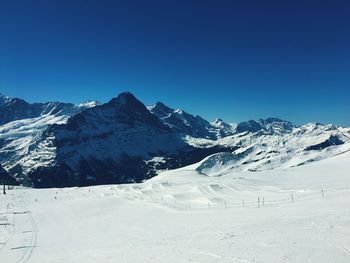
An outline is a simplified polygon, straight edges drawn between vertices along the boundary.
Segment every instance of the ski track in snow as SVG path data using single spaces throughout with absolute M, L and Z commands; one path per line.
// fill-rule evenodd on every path
M 7 218 L 12 218 L 12 223 L 7 227 L 11 228 L 11 232 L 9 236 L 0 248 L 0 255 L 3 250 L 7 250 L 7 254 L 10 252 L 9 262 L 14 262 L 23 263 L 29 261 L 37 242 L 37 230 L 36 223 L 22 196 L 21 192 L 24 189 L 18 188 L 14 190 L 7 190 L 7 194 L 2 198 L 2 202 L 7 202 L 7 208 L 6 212 L 2 212 L 1 215 Z M 30 233 L 30 238 L 26 237 Z
M 0 239 L 5 243 L 0 248 L 0 258 L 8 262 L 134 262 L 175 262 L 260 263 L 283 262 L 293 263 L 302 262 L 327 263 L 331 262 L 350 263 L 350 178 L 348 174 L 350 167 L 350 152 L 326 160 L 290 169 L 257 173 L 234 173 L 219 177 L 208 177 L 188 168 L 166 172 L 142 184 L 112 185 L 79 188 L 43 189 L 18 188 L 9 191 L 6 196 L 0 195 Z M 11 224 L 6 226 L 1 224 L 6 222 Z M 260 196 L 260 205 L 256 200 Z M 241 200 L 245 200 L 244 207 Z
M 20 202 L 23 206 L 26 215 L 27 215 L 31 225 L 31 231 L 23 231 L 26 233 L 31 233 L 31 236 L 30 241 L 28 245 L 24 247 L 25 249 L 21 257 L 20 258 L 19 262 L 22 263 L 26 262 L 30 259 L 34 249 L 36 247 L 37 241 L 37 228 L 36 223 L 31 213 L 28 209 L 23 197 L 22 193 L 20 196 Z

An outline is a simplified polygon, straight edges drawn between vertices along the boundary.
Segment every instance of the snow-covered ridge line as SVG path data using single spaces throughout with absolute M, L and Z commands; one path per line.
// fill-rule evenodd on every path
M 96 101 L 89 101 L 76 105 L 72 103 L 67 103 L 55 101 L 48 102 L 42 103 L 29 103 L 24 100 L 17 98 L 12 98 L 4 95 L 0 93 L 0 125 L 2 125 L 12 121 L 31 118 L 36 118 L 45 115 L 62 115 L 71 116 L 82 110 L 101 104 Z
M 210 122 L 179 109 L 175 110 L 159 102 L 151 106 L 147 107 L 130 93 L 126 92 L 104 104 L 89 102 L 78 105 L 55 102 L 43 104 L 29 104 L 19 99 L 13 99 L 0 95 L 0 111 L 4 112 L 5 119 L 22 118 L 0 125 L 0 164 L 13 176 L 23 183 L 40 187 L 84 185 L 109 183 L 140 182 L 153 176 L 162 171 L 194 164 L 197 171 L 208 176 L 217 176 L 233 172 L 248 171 L 260 171 L 297 166 L 336 155 L 349 149 L 350 129 L 332 125 L 315 124 L 311 123 L 299 126 L 277 118 L 270 118 L 231 124 L 226 123 L 220 119 Z M 27 117 L 34 113 L 40 115 L 35 117 Z M 41 110 L 34 112 L 32 108 Z

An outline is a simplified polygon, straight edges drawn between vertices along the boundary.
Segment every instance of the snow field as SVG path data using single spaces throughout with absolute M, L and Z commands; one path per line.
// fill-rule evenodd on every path
M 350 261 L 350 152 L 324 160 L 293 168 L 258 172 L 233 173 L 216 177 L 211 177 L 198 173 L 193 166 L 166 172 L 142 184 L 112 185 L 79 188 L 39 189 L 18 188 L 0 196 L 0 258 L 6 262 L 222 262 L 315 262 L 320 263 L 337 262 L 346 263 Z M 260 208 L 256 198 L 260 196 Z M 242 200 L 247 201 L 243 207 Z

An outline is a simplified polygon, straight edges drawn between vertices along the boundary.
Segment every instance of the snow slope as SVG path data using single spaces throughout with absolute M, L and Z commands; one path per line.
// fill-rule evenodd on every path
M 175 110 L 161 103 L 157 103 L 147 108 L 130 93 L 124 92 L 107 103 L 102 104 L 92 101 L 78 105 L 56 102 L 30 104 L 20 99 L 7 97 L 0 94 L 0 164 L 14 177 L 25 186 L 46 187 L 83 186 L 97 184 L 139 182 L 158 174 L 162 171 L 181 167 L 201 161 L 195 169 L 200 172 L 209 176 L 237 171 L 260 171 L 301 165 L 333 156 L 350 149 L 350 129 L 332 125 L 312 124 L 297 126 L 289 122 L 275 118 L 261 119 L 257 121 L 252 120 L 235 124 L 228 124 L 219 119 L 211 123 L 203 119 L 180 110 Z
M 43 133 L 48 126 L 54 124 L 62 124 L 66 122 L 69 116 L 65 115 L 44 115 L 36 118 L 24 119 L 11 122 L 4 125 L 0 126 L 0 140 L 2 143 L 1 156 L 3 165 L 9 170 L 19 164 L 23 164 L 25 170 L 27 165 L 23 158 L 28 154 L 35 148 L 36 148 L 41 138 Z
M 226 137 L 215 141 L 187 137 L 188 144 L 200 147 L 212 147 L 216 145 L 223 147 L 236 147 L 236 151 L 230 152 L 219 153 L 209 156 L 197 165 L 196 169 L 201 172 L 209 176 L 216 176 L 216 173 L 221 174 L 225 172 L 238 171 L 260 171 L 274 169 L 279 167 L 284 168 L 298 166 L 310 162 L 327 158 L 349 150 L 350 148 L 350 129 L 331 125 L 311 124 L 312 123 L 293 128 L 289 133 L 284 132 L 272 133 L 264 131 L 253 132 L 245 132 Z
M 94 107 L 99 104 L 96 102 L 88 102 L 77 105 L 61 103 L 29 104 L 23 101 L 23 103 L 29 107 L 33 107 L 33 105 L 41 105 L 41 111 L 43 107 L 45 111 L 37 112 L 38 117 L 24 118 L 8 122 L 0 126 L 0 148 L 1 156 L 0 160 L 5 169 L 18 179 L 22 180 L 26 180 L 26 177 L 21 177 L 40 166 L 47 166 L 54 163 L 55 153 L 51 144 L 44 140 L 42 140 L 44 132 L 50 125 L 66 123 L 69 118 L 80 111 Z M 18 99 L 14 99 L 6 97 L 10 102 Z
M 85 102 L 77 105 L 70 103 L 57 102 L 35 103 L 29 103 L 21 99 L 17 98 L 12 98 L 4 95 L 0 93 L 0 125 L 2 125 L 13 121 L 25 119 L 35 118 L 46 115 L 62 115 L 71 116 L 84 109 L 96 106 L 100 102 L 93 101 Z
M 167 127 L 155 116 L 149 112 L 145 106 L 130 93 L 123 93 L 104 104 L 85 110 L 69 118 L 65 124 L 51 126 L 45 131 L 45 135 L 40 142 L 43 146 L 52 146 L 53 153 L 45 155 L 39 147 L 29 154 L 26 162 L 35 159 L 33 155 L 44 157 L 45 163 L 39 161 L 39 168 L 32 170 L 29 176 L 33 184 L 38 187 L 44 187 L 81 186 L 94 184 L 115 183 L 142 181 L 149 176 L 150 169 L 145 162 L 161 155 L 173 154 L 181 150 L 189 148 L 179 135 Z
M 5 262 L 168 262 L 252 262 L 259 263 L 286 262 L 345 263 L 350 262 L 350 178 L 350 151 L 331 158 L 297 167 L 258 172 L 235 172 L 217 177 L 208 177 L 195 170 L 193 166 L 166 172 L 142 184 L 100 186 L 80 188 L 40 189 L 31 189 L 19 188 L 9 191 L 7 196 L 0 195 L 0 259 Z M 260 205 L 257 201 L 260 196 Z
M 235 128 L 229 124 L 226 123 L 220 119 L 216 119 L 214 122 L 210 123 L 199 116 L 195 116 L 184 111 L 180 109 L 173 109 L 167 106 L 160 102 L 158 102 L 153 105 L 147 107 L 149 111 L 160 119 L 164 124 L 182 134 L 191 136 L 197 138 L 202 138 L 215 139 L 224 137 L 230 135 L 234 134 Z

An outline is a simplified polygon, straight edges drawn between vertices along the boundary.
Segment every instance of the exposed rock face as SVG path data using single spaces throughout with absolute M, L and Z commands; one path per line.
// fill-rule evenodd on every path
M 21 99 L 17 98 L 11 98 L 0 94 L 0 125 L 2 125 L 12 121 L 24 119 L 40 117 L 40 116 L 48 114 L 55 115 L 68 115 L 70 116 L 84 109 L 88 107 L 84 105 L 76 105 L 69 103 L 54 102 L 40 103 L 35 103 L 31 104 Z
M 7 185 L 17 185 L 18 183 L 13 177 L 9 175 L 7 171 L 0 165 L 0 185 L 4 184 Z
M 37 187 L 52 187 L 79 186 L 99 184 L 140 182 L 153 176 L 163 170 L 177 168 L 202 161 L 197 169 L 201 173 L 215 176 L 216 171 L 255 171 L 300 165 L 305 163 L 334 155 L 346 150 L 350 140 L 350 129 L 332 125 L 308 124 L 298 127 L 289 122 L 274 118 L 230 124 L 218 119 L 211 123 L 198 116 L 194 116 L 181 110 L 175 110 L 159 102 L 147 108 L 130 93 L 126 92 L 104 104 L 89 102 L 78 105 L 66 103 L 39 103 L 31 104 L 19 99 L 12 99 L 4 96 L 0 96 L 0 113 L 3 112 L 0 127 L 0 162 L 10 175 L 25 185 Z
M 57 174 L 57 179 L 52 185 L 56 185 L 59 181 L 68 185 L 81 185 L 105 183 L 115 183 L 140 181 L 152 175 L 146 161 L 160 155 L 166 156 L 175 154 L 181 150 L 185 150 L 189 147 L 178 134 L 165 125 L 155 116 L 149 112 L 145 106 L 130 93 L 123 93 L 105 104 L 80 112 L 69 119 L 66 124 L 58 125 L 52 125 L 46 132 L 44 136 L 45 144 L 51 145 L 55 148 L 51 164 L 52 168 L 38 169 L 28 174 L 36 186 L 47 185 L 50 174 Z
M 180 110 L 175 110 L 170 108 L 166 106 L 163 103 L 159 102 L 147 108 L 164 123 L 164 124 L 180 133 L 192 136 L 198 138 L 211 138 L 214 136 L 209 131 L 210 123 L 198 116 L 194 116 L 184 111 Z
M 331 146 L 340 145 L 344 144 L 344 143 L 339 137 L 335 135 L 331 135 L 329 138 L 322 142 L 311 146 L 309 146 L 305 149 L 306 151 L 317 150 L 321 150 L 327 148 Z

